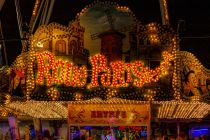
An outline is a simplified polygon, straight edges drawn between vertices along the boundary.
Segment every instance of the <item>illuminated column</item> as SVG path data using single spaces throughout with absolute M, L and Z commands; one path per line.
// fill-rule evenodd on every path
M 180 94 L 182 89 L 181 88 L 181 68 L 180 70 L 181 64 L 181 60 L 179 51 L 180 49 L 179 43 L 180 41 L 178 35 L 173 39 L 174 44 L 174 48 L 173 49 L 175 58 L 174 61 L 174 68 L 173 79 L 172 83 L 173 81 L 173 86 L 175 93 L 174 92 L 175 99 L 180 100 Z
M 162 24 L 165 25 L 169 25 L 169 18 L 167 4 L 167 0 L 159 0 L 161 13 L 162 20 Z
M 20 140 L 20 135 L 18 126 L 17 119 L 13 114 L 10 114 L 8 118 L 9 126 L 12 139 L 13 140 Z
M 36 138 L 39 138 L 37 137 L 42 135 L 42 128 L 41 119 L 37 118 L 34 118 L 33 121 L 35 130 Z

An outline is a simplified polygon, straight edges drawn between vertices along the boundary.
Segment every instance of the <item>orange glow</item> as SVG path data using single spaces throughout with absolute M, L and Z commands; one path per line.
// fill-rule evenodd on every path
M 101 75 L 101 79 L 100 79 L 103 86 L 106 87 L 110 86 L 111 84 L 110 77 L 111 79 L 111 72 L 110 68 L 107 67 L 105 70 L 106 72 Z
M 105 56 L 101 55 L 102 54 L 98 54 L 96 55 L 95 55 L 91 57 L 90 56 L 90 60 L 92 67 L 92 75 L 91 82 L 89 86 L 90 87 L 95 87 L 99 86 L 98 81 L 98 75 L 102 72 L 107 72 L 108 70 L 107 66 L 106 65 L 107 62 Z M 106 75 L 103 76 L 103 81 L 105 81 L 105 77 Z M 105 85 L 109 83 L 103 83 L 101 84 L 105 84 Z M 109 75 L 108 73 L 107 75 Z
M 132 65 L 132 71 L 135 77 L 137 77 L 139 78 L 135 78 L 134 81 L 134 85 L 138 87 L 139 87 L 143 86 L 144 82 L 144 80 L 141 70 L 143 66 L 142 62 L 138 61 L 135 61 Z
M 124 63 L 121 61 L 116 61 L 118 62 L 113 62 L 110 64 L 112 68 L 113 72 L 112 86 L 111 84 L 112 87 L 117 87 L 121 86 L 119 87 L 125 86 L 124 73 Z
M 77 81 L 77 85 L 78 87 L 82 87 L 85 86 L 87 77 L 88 76 L 87 72 L 87 68 L 84 66 L 83 66 L 79 68 L 77 74 L 77 78 L 78 76 Z
M 88 88 L 98 87 L 100 82 L 103 87 L 111 86 L 112 87 L 125 87 L 131 84 L 137 87 L 141 87 L 145 84 L 152 82 L 158 82 L 161 76 L 167 74 L 167 71 L 171 65 L 170 61 L 175 57 L 167 52 L 163 52 L 163 60 L 159 67 L 154 70 L 149 70 L 149 67 L 144 67 L 142 61 L 136 61 L 132 63 L 125 63 L 122 61 L 110 62 L 111 69 L 108 65 L 107 67 L 107 62 L 105 56 L 100 54 L 95 55 L 89 58 L 92 66 L 91 82 L 88 86 Z M 38 75 L 36 81 L 39 84 L 44 84 L 44 79 L 47 79 L 47 86 L 54 84 L 64 84 L 68 86 L 78 87 L 82 87 L 86 85 L 88 75 L 86 66 L 79 67 L 72 64 L 66 61 L 60 60 L 55 61 L 54 55 L 48 52 L 43 52 L 36 55 L 38 62 Z M 51 75 L 50 70 L 53 70 Z
M 66 75 L 65 80 L 65 85 L 70 86 L 71 86 L 71 80 L 72 68 L 73 64 L 68 62 L 66 62 L 66 73 L 65 77 Z
M 128 63 L 126 64 L 125 65 L 125 69 L 127 73 L 126 74 L 126 83 L 128 83 L 132 82 L 132 78 L 133 80 L 131 73 L 132 64 Z
M 59 61 L 56 61 L 53 67 L 52 71 L 52 75 L 54 78 L 54 84 L 63 84 L 64 82 L 64 75 L 65 71 L 64 66 L 64 62 L 61 60 L 57 60 Z
M 38 71 L 38 76 L 36 82 L 39 84 L 44 84 L 44 78 L 48 79 L 47 80 L 47 86 L 50 86 L 52 83 L 52 77 L 49 70 L 51 70 L 53 67 L 55 60 L 54 55 L 48 52 L 44 52 L 42 53 L 41 53 L 37 55 L 38 65 L 39 73 Z

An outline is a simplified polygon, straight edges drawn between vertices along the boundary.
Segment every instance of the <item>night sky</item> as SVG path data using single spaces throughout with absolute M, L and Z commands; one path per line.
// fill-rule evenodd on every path
M 176 32 L 177 30 L 178 23 L 180 23 L 179 34 L 180 32 L 180 46 L 181 50 L 185 50 L 194 53 L 197 58 L 208 68 L 210 69 L 210 7 L 210 0 L 168 0 L 168 5 L 170 24 Z M 6 47 L 9 64 L 11 64 L 20 53 L 21 51 L 21 44 L 18 40 L 20 39 L 18 31 L 17 21 L 15 11 L 15 5 L 13 0 L 6 0 L 6 1 L 0 13 L 0 16 L 3 28 L 4 38 L 6 42 Z M 161 15 L 159 5 L 159 0 L 115 0 L 118 4 L 128 6 L 133 12 L 138 19 L 144 24 L 151 22 L 157 22 L 161 24 Z M 51 17 L 50 22 L 57 22 L 64 25 L 68 25 L 69 21 L 73 19 L 78 12 L 88 4 L 92 3 L 94 0 L 56 0 Z M 24 23 L 29 23 L 31 16 L 35 0 L 20 0 L 20 4 L 23 22 Z

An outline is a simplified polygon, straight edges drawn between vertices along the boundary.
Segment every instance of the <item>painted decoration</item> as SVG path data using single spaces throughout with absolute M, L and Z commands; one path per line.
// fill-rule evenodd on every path
M 83 126 L 92 125 L 107 126 L 111 125 L 122 126 L 130 126 L 128 125 L 137 126 L 145 126 L 149 124 L 150 120 L 150 108 L 149 104 L 138 104 L 134 106 L 127 104 L 83 104 L 85 105 L 77 104 L 69 104 L 68 107 L 68 124 L 74 126 L 79 126 L 77 125 Z
M 182 78 L 183 92 L 183 96 L 186 97 L 194 97 L 199 96 L 197 97 L 208 96 L 210 93 L 210 70 L 206 69 L 200 63 L 194 55 L 188 52 L 180 52 L 182 60 L 181 74 Z

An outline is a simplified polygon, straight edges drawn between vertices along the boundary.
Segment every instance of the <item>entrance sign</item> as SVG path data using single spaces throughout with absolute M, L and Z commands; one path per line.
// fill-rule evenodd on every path
M 91 82 L 88 84 L 88 88 L 97 87 L 99 86 L 99 81 L 101 82 L 102 86 L 107 87 L 126 87 L 132 84 L 137 87 L 141 87 L 145 84 L 158 81 L 162 75 L 166 74 L 168 69 L 171 65 L 170 61 L 174 60 L 173 59 L 173 55 L 167 52 L 163 52 L 163 58 L 164 58 L 159 67 L 155 68 L 155 70 L 149 70 L 149 68 L 144 66 L 143 62 L 139 61 L 135 61 L 131 63 L 125 63 L 122 61 L 115 61 L 108 64 L 104 55 L 100 54 L 95 55 L 89 58 L 92 66 Z M 49 86 L 56 84 L 58 85 L 63 84 L 67 86 L 79 87 L 83 87 L 86 85 L 88 74 L 86 65 L 79 67 L 67 61 L 61 60 L 56 60 L 54 55 L 49 52 L 42 52 L 35 55 L 38 62 L 38 71 L 36 81 L 37 85 L 43 85 L 46 79 L 46 85 Z
M 148 104 L 106 104 L 100 103 L 102 104 L 69 104 L 68 107 L 68 121 L 69 125 L 74 126 L 84 126 L 88 125 L 97 126 L 111 126 L 109 125 L 116 126 L 146 126 L 151 123 L 150 122 L 150 105 Z

